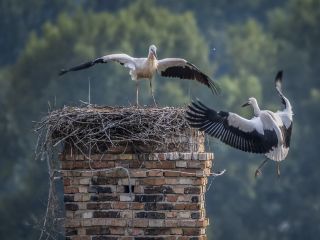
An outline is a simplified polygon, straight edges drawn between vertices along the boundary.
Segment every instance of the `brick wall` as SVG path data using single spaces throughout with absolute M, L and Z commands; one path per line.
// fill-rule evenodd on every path
M 204 152 L 203 136 L 199 136 L 195 140 L 198 144 L 196 153 L 194 145 L 172 152 L 150 153 L 122 153 L 114 151 L 104 154 L 93 154 L 88 158 L 81 154 L 76 153 L 70 148 L 65 150 L 60 159 L 64 185 L 64 198 L 66 214 L 65 223 L 66 239 L 79 240 L 102 240 L 125 239 L 129 240 L 166 239 L 179 239 L 183 240 L 192 239 L 206 239 L 206 226 L 210 223 L 206 217 L 204 196 L 214 154 Z

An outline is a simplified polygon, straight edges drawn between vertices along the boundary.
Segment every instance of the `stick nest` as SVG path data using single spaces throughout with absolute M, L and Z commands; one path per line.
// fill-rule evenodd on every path
M 62 143 L 66 144 L 84 154 L 99 153 L 108 151 L 120 146 L 130 148 L 138 149 L 144 146 L 148 146 L 149 150 L 156 151 L 161 149 L 166 150 L 186 143 L 186 139 L 189 139 L 191 133 L 193 132 L 185 119 L 185 109 L 169 107 L 161 108 L 156 108 L 148 107 L 144 108 L 128 107 L 102 107 L 89 105 L 82 107 L 66 107 L 51 112 L 39 122 L 36 131 L 40 132 L 39 136 L 42 147 L 47 148 L 49 144 L 54 147 Z

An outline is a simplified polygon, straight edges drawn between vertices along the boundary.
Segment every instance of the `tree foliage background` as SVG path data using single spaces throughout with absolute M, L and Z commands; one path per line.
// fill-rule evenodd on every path
M 277 70 L 284 69 L 284 92 L 293 103 L 295 115 L 291 149 L 288 158 L 282 165 L 282 175 L 280 179 L 276 178 L 274 163 L 266 166 L 263 176 L 256 180 L 253 176 L 254 170 L 263 158 L 258 155 L 249 155 L 230 148 L 215 140 L 210 140 L 210 147 L 216 154 L 214 170 L 227 169 L 227 174 L 215 180 L 207 196 L 207 213 L 212 221 L 207 235 L 216 239 L 318 239 L 320 235 L 320 199 L 318 150 L 320 146 L 319 136 L 320 98 L 320 49 L 319 44 L 320 0 L 263 0 L 225 1 L 221 0 L 149 1 L 138 0 L 100 1 L 31 0 L 27 1 L 0 0 L 0 45 L 0 132 L 0 181 L 0 239 L 37 239 L 39 235 L 39 225 L 44 214 L 48 185 L 47 166 L 43 161 L 34 161 L 34 149 L 36 137 L 32 130 L 34 123 L 46 114 L 49 107 L 57 108 L 66 104 L 77 105 L 88 100 L 88 83 L 90 79 L 92 103 L 127 105 L 134 103 L 134 84 L 129 78 L 127 71 L 115 64 L 99 66 L 58 78 L 57 73 L 61 68 L 109 53 L 124 52 L 138 56 L 146 56 L 149 44 L 157 44 L 159 58 L 174 56 L 186 58 L 214 77 L 220 83 L 223 94 L 214 98 L 208 90 L 191 82 L 156 78 L 156 96 L 160 105 L 186 105 L 191 98 L 199 97 L 211 107 L 236 111 L 248 117 L 251 113 L 239 108 L 249 96 L 256 96 L 263 107 L 275 110 L 282 107 L 273 85 L 274 76 Z M 147 83 L 143 83 L 141 101 L 146 104 L 152 103 Z

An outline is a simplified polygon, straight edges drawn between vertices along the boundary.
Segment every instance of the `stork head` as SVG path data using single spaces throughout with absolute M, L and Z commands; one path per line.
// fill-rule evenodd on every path
M 151 56 L 151 55 L 155 57 L 156 59 L 157 57 L 157 52 L 156 54 L 157 48 L 156 46 L 152 44 L 149 48 L 149 56 Z
M 260 109 L 258 105 L 257 101 L 254 97 L 250 97 L 247 102 L 242 105 L 242 107 L 249 106 L 251 105 L 253 108 L 254 114 L 256 117 L 260 115 Z
M 249 105 L 256 106 L 257 105 L 257 101 L 254 97 L 250 97 L 247 102 L 240 106 L 242 107 L 249 106 Z

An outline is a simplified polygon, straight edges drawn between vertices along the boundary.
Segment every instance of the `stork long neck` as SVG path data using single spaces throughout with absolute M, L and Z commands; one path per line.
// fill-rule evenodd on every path
M 149 51 L 148 55 L 148 59 L 149 61 L 153 61 L 157 59 L 156 58 L 152 51 Z
M 285 106 L 285 110 L 288 112 L 292 113 L 292 107 L 289 100 L 281 93 L 281 95 L 280 95 L 282 98 Z
M 253 102 L 252 105 L 254 113 L 254 116 L 258 117 L 260 115 L 261 111 L 259 107 L 257 102 Z

